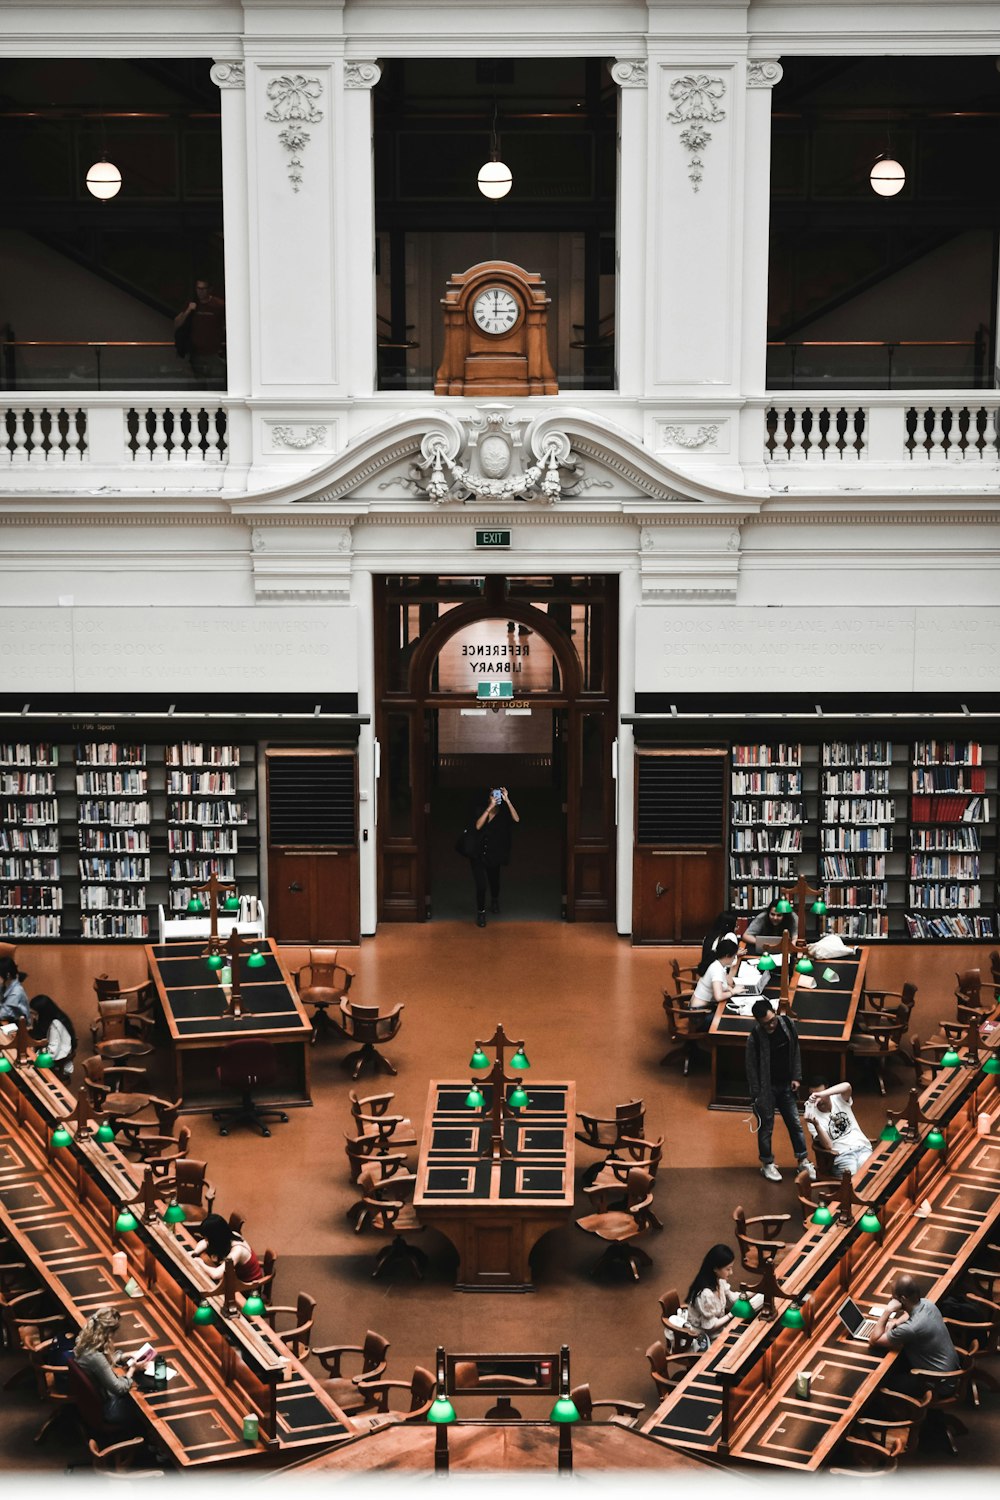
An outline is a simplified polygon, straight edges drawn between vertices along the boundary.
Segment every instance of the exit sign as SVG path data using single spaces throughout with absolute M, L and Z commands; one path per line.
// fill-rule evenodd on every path
M 513 683 L 509 681 L 501 681 L 491 682 L 479 681 L 477 685 L 477 699 L 489 699 L 496 700 L 513 698 Z
M 478 529 L 475 534 L 477 548 L 508 548 L 511 544 L 511 533 L 509 529 L 503 530 L 494 530 Z

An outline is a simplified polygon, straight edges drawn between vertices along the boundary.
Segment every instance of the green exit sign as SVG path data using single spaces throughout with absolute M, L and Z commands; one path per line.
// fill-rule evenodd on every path
M 477 548 L 509 548 L 511 544 L 511 533 L 509 529 L 503 530 L 492 530 L 480 529 L 475 532 Z
M 480 681 L 477 685 L 477 699 L 497 700 L 513 698 L 513 683 L 509 681 L 498 681 L 494 682 Z

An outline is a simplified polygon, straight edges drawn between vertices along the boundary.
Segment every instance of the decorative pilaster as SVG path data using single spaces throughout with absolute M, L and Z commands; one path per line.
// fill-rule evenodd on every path
M 766 388 L 766 345 L 770 216 L 771 90 L 782 78 L 782 68 L 777 60 L 752 59 L 747 62 L 746 83 L 746 123 L 743 135 L 744 229 L 742 278 L 742 320 L 741 384 L 744 395 L 762 394 Z M 755 451 L 744 454 L 744 461 L 759 462 L 756 437 L 747 432 Z
M 209 75 L 220 91 L 226 322 L 227 388 L 230 397 L 241 398 L 251 394 L 249 231 L 247 125 L 244 61 L 235 59 L 215 60 Z M 226 488 L 242 488 L 251 456 L 250 416 L 238 401 L 230 408 L 228 433 L 229 457 L 225 481 Z
M 342 236 L 341 247 L 344 269 L 344 308 L 345 330 L 343 379 L 348 389 L 359 394 L 374 391 L 376 384 L 376 336 L 375 285 L 372 261 L 374 230 L 373 91 L 383 72 L 377 61 L 349 59 L 343 63 L 343 91 L 342 95 L 343 143 L 336 188 L 338 208 L 344 225 L 357 226 Z
M 616 347 L 617 385 L 620 393 L 630 395 L 643 393 L 646 316 L 644 295 L 647 222 L 646 210 L 648 159 L 648 64 L 645 58 L 619 58 L 610 66 L 611 77 L 620 89 L 618 120 L 618 171 L 619 193 L 616 281 Z

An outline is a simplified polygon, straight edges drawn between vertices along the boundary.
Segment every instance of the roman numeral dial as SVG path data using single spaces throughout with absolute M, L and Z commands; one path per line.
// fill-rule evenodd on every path
M 518 320 L 520 309 L 518 301 L 506 288 L 494 286 L 485 288 L 476 298 L 472 308 L 474 322 L 480 330 L 491 335 L 501 335 L 510 331 Z

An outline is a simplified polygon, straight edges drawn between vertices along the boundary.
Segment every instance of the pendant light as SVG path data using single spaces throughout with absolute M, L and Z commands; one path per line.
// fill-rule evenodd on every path
M 906 179 L 904 168 L 899 162 L 890 156 L 883 154 L 874 162 L 869 179 L 872 189 L 878 196 L 886 198 L 896 196 L 904 187 Z
M 89 168 L 86 177 L 86 185 L 89 192 L 100 201 L 107 201 L 115 197 L 121 189 L 122 179 L 119 169 L 103 157 Z
M 499 140 L 497 128 L 498 114 L 498 105 L 495 100 L 490 136 L 490 158 L 479 170 L 477 182 L 479 190 L 485 197 L 495 200 L 505 197 L 510 191 L 512 186 L 512 174 L 509 167 L 499 158 Z

